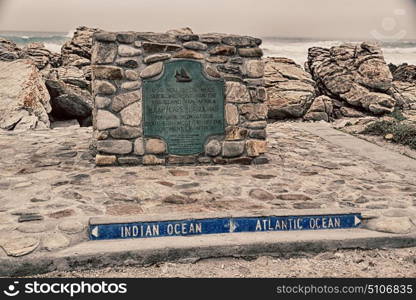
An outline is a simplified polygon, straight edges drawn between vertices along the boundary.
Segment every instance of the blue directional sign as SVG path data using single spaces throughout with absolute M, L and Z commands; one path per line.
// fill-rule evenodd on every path
M 89 235 L 91 240 L 121 239 L 179 236 L 184 236 L 247 232 L 291 231 L 302 230 L 322 230 L 339 229 L 356 228 L 360 226 L 361 222 L 361 214 L 353 213 L 349 214 L 320 215 L 300 216 L 277 216 L 255 217 L 220 218 L 202 219 L 194 219 L 163 221 L 140 222 L 112 224 L 91 224 L 89 230 Z

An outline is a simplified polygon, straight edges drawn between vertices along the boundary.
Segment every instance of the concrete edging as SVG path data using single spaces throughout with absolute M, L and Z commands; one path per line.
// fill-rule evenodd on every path
M 225 257 L 248 257 L 253 258 L 265 255 L 279 257 L 289 257 L 298 256 L 308 253 L 316 253 L 335 250 L 357 248 L 364 249 L 387 248 L 400 248 L 416 246 L 416 234 L 397 235 L 372 231 L 364 229 L 350 229 L 346 230 L 330 230 L 287 232 L 268 232 L 225 234 L 216 234 L 203 236 L 181 237 L 168 237 L 148 239 L 144 242 L 142 239 L 95 241 L 84 242 L 69 248 L 47 255 L 41 253 L 28 258 L 0 258 L 0 276 L 10 277 L 27 276 L 55 271 L 77 270 L 117 266 L 144 266 L 168 261 L 193 262 L 201 259 Z

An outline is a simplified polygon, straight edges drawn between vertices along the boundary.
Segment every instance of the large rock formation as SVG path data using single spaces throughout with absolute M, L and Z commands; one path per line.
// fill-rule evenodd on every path
M 392 87 L 392 75 L 387 65 L 384 60 L 382 51 L 378 45 L 367 43 L 357 44 L 345 44 L 327 49 L 328 48 L 314 47 L 309 49 L 307 66 L 317 84 L 320 93 L 337 100 L 343 101 L 354 107 L 368 111 L 376 115 L 392 112 L 397 101 L 389 95 Z
M 46 80 L 46 84 L 51 96 L 52 112 L 51 116 L 54 120 L 77 119 L 82 126 L 91 126 L 92 101 L 91 88 L 91 66 L 92 36 L 98 29 L 83 27 L 79 27 L 74 34 L 74 37 L 63 45 L 61 54 L 62 66 L 51 70 Z
M 42 78 L 32 60 L 21 59 L 8 62 L 0 61 L 0 128 L 9 130 L 14 129 L 31 129 L 48 128 L 50 124 L 48 114 L 52 110 L 49 102 L 50 98 Z
M 268 98 L 267 102 L 268 108 L 268 117 L 274 119 L 297 118 L 301 118 L 309 108 L 316 96 L 315 89 L 315 84 L 310 74 L 306 72 L 292 60 L 285 58 L 267 58 L 265 61 L 265 84 L 267 91 Z
M 27 45 L 22 49 L 17 46 L 14 42 L 10 41 L 0 38 L 0 61 L 11 61 L 19 59 L 27 58 L 33 60 L 35 64 L 39 71 L 42 71 L 42 75 L 47 75 L 49 70 L 54 67 L 57 67 L 61 65 L 60 54 L 56 53 L 53 53 L 45 48 L 45 46 L 41 43 L 32 43 Z
M 45 48 L 44 44 L 40 43 L 32 43 L 25 46 L 22 50 L 25 57 L 33 60 L 35 64 L 38 69 L 44 75 L 42 76 L 47 76 L 49 71 L 53 68 L 59 67 L 62 63 L 60 54 L 56 53 L 52 53 L 52 52 Z
M 0 61 L 15 61 L 23 58 L 30 59 L 39 71 L 42 76 L 47 88 L 46 93 L 49 91 L 47 99 L 48 103 L 45 107 L 50 119 L 56 121 L 71 119 L 77 119 L 82 126 L 91 126 L 92 101 L 91 88 L 91 59 L 92 35 L 98 30 L 85 27 L 79 27 L 75 33 L 72 39 L 63 45 L 61 54 L 57 53 L 53 53 L 45 48 L 43 44 L 39 43 L 28 44 L 22 50 L 14 43 L 0 38 Z M 20 127 L 15 124 L 5 126 L 10 129 Z M 26 73 L 20 74 L 13 74 L 12 79 L 16 76 L 20 75 L 25 79 Z M 22 68 L 16 68 L 13 72 L 21 72 Z M 49 121 L 45 122 L 41 121 L 49 127 Z M 33 129 L 33 124 L 27 127 Z M 14 85 L 20 82 L 15 80 Z M 10 69 L 4 69 L 3 72 L 5 72 Z M 27 88 L 22 86 L 22 90 Z M 49 102 L 49 93 L 50 95 L 50 105 Z M 44 114 L 41 119 L 45 118 Z
M 393 80 L 395 81 L 408 82 L 412 83 L 416 83 L 416 65 L 409 65 L 405 63 L 398 66 L 395 66 L 391 64 L 389 65 L 391 72 L 392 70 Z
M 393 84 L 392 93 L 393 97 L 397 100 L 398 105 L 400 105 L 403 109 L 407 109 L 416 110 L 416 65 L 409 65 L 405 63 L 397 67 L 393 65 L 389 65 L 390 69 L 393 75 Z
M 11 61 L 25 57 L 23 51 L 19 48 L 18 48 L 16 44 L 10 41 L 0 38 L 0 61 Z
M 63 64 L 65 66 L 74 66 L 82 70 L 87 80 L 91 81 L 91 61 L 92 37 L 95 32 L 100 30 L 83 26 L 78 28 L 77 28 L 72 39 L 64 44 L 61 51 Z

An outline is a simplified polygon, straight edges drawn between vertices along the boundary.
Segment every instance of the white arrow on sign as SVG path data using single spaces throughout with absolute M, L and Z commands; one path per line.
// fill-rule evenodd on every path
M 238 226 L 236 225 L 232 219 L 230 221 L 229 227 L 230 225 L 230 229 L 229 232 L 232 233 L 233 233 Z
M 98 237 L 99 233 L 98 235 L 98 226 L 94 227 L 91 231 L 91 233 L 94 237 Z
M 356 226 L 361 223 L 361 220 L 356 216 L 354 216 L 354 225 Z

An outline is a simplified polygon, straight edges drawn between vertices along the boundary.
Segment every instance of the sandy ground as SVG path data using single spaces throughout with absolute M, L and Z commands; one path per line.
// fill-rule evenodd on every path
M 38 277 L 89 277 L 98 278 L 103 277 L 112 278 L 121 277 L 144 278 L 162 278 L 171 277 L 190 278 L 201 277 L 218 278 L 231 277 L 235 278 L 244 277 L 282 277 L 287 278 L 310 277 L 369 277 L 373 278 L 380 277 L 416 277 L 416 248 L 408 248 L 404 249 L 362 251 L 360 250 L 353 250 L 321 253 L 317 255 L 305 256 L 285 259 L 269 257 L 261 257 L 250 261 L 242 259 L 230 258 L 202 260 L 194 263 L 165 263 L 147 267 L 109 268 L 94 270 L 66 272 L 52 272 Z

